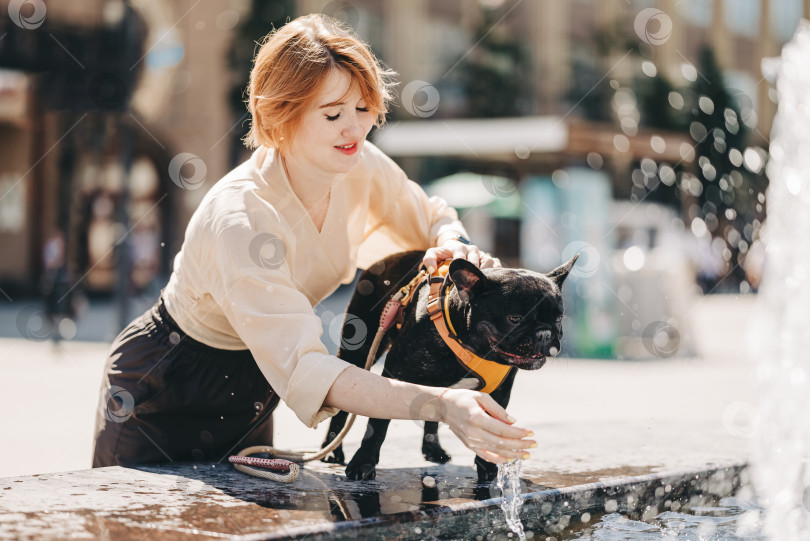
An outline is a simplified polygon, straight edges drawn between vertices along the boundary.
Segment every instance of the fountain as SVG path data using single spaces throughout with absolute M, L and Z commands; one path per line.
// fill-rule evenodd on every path
M 506 523 L 510 530 L 516 534 L 521 541 L 526 541 L 523 525 L 520 519 L 520 512 L 523 502 L 521 495 L 521 488 L 519 476 L 522 462 L 519 458 L 503 464 L 498 465 L 498 475 L 496 481 L 496 486 L 502 491 L 502 499 L 501 508 L 504 512 Z
M 763 235 L 766 246 L 767 262 L 759 298 L 760 318 L 755 327 L 753 350 L 758 356 L 757 381 L 759 388 L 759 435 L 753 454 L 752 468 L 757 494 L 766 508 L 764 530 L 769 539 L 783 541 L 806 539 L 810 532 L 810 407 L 810 332 L 808 328 L 808 311 L 810 307 L 810 252 L 807 239 L 810 222 L 810 72 L 807 68 L 810 57 L 810 22 L 802 20 L 792 40 L 783 49 L 781 59 L 775 65 L 777 87 L 779 98 L 778 111 L 774 120 L 767 173 L 770 183 L 767 191 L 768 215 Z

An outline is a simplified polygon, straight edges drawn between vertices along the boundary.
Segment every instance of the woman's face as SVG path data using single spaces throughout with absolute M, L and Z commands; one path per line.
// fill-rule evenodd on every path
M 366 109 L 366 104 L 348 74 L 338 69 L 333 69 L 328 75 L 311 107 L 304 114 L 301 122 L 291 142 L 289 158 L 295 161 L 300 166 L 313 167 L 327 174 L 338 174 L 347 172 L 358 163 L 365 139 L 375 121 L 375 114 Z

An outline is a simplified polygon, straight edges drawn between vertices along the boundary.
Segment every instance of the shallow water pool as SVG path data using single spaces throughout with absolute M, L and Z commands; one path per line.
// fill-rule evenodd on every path
M 629 519 L 617 513 L 613 513 L 602 516 L 597 522 L 572 536 L 563 537 L 558 541 L 644 541 L 648 540 L 665 541 L 766 541 L 762 531 L 762 508 L 752 502 L 736 497 L 728 497 L 720 500 L 716 507 L 696 507 L 687 512 L 666 511 L 656 516 L 649 522 L 645 522 Z M 535 535 L 534 539 L 543 541 L 557 539 L 544 535 Z

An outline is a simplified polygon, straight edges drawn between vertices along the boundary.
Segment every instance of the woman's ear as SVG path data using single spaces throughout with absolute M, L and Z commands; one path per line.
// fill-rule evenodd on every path
M 478 293 L 486 288 L 488 281 L 486 277 L 480 269 L 470 262 L 464 259 L 456 259 L 451 262 L 448 271 L 448 275 L 457 288 L 460 297 L 464 302 L 469 302 L 473 295 Z

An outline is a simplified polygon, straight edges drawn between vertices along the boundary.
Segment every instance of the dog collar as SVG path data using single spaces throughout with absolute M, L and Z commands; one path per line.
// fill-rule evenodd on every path
M 449 261 L 444 263 L 428 278 L 430 287 L 427 309 L 428 313 L 444 343 L 452 350 L 459 362 L 479 380 L 479 386 L 478 391 L 490 394 L 499 388 L 508 375 L 515 368 L 481 358 L 466 347 L 458 337 L 450 319 L 449 308 L 449 293 L 455 286 L 448 275 Z

